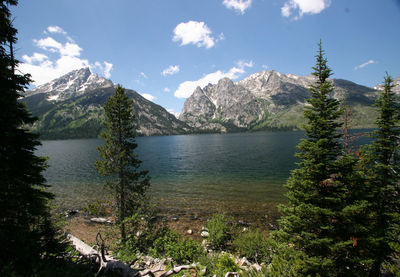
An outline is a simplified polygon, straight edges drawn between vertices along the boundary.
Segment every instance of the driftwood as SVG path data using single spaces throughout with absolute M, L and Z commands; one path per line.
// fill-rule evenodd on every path
M 188 269 L 192 268 L 194 266 L 188 265 L 184 265 L 176 267 L 175 267 L 172 269 L 162 274 L 160 277 L 166 277 L 180 272 L 181 270 Z
M 111 256 L 105 254 L 104 243 L 101 237 L 100 232 L 95 239 L 98 241 L 98 245 L 100 248 L 100 253 L 76 237 L 71 234 L 67 234 L 67 239 L 71 242 L 73 247 L 83 256 L 90 260 L 92 260 L 99 264 L 100 266 L 96 276 L 104 275 L 108 272 L 113 272 L 117 273 L 121 276 L 126 277 L 131 277 L 135 276 L 137 272 L 119 260 L 115 259 Z M 99 244 L 99 239 L 101 241 Z

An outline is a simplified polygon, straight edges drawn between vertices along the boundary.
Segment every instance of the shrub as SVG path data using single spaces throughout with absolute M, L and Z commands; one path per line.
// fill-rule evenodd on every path
M 268 263 L 271 261 L 272 257 L 271 241 L 263 232 L 258 229 L 254 230 L 251 230 L 247 232 L 243 233 L 236 237 L 233 243 L 234 246 L 241 256 L 244 256 L 251 261 L 261 263 L 259 262 L 264 262 Z
M 310 258 L 303 252 L 295 249 L 285 244 L 275 245 L 276 252 L 273 256 L 272 261 L 270 265 L 270 276 L 276 277 L 281 276 L 293 277 L 302 276 L 308 276 L 303 270 L 306 264 L 306 261 L 310 262 Z
M 202 246 L 197 242 L 191 239 L 185 239 L 179 234 L 168 229 L 165 229 L 163 234 L 154 241 L 153 247 L 150 252 L 153 255 L 157 257 L 168 257 L 172 258 L 175 262 L 179 263 L 192 262 L 199 259 L 200 256 L 204 255 L 204 250 Z
M 226 253 L 221 256 L 217 254 L 213 254 L 205 255 L 201 256 L 199 261 L 201 265 L 205 266 L 207 268 L 206 275 L 207 276 L 214 276 L 221 277 L 225 276 L 227 272 L 238 272 L 240 269 L 231 256 L 227 253 Z
M 225 274 L 227 272 L 236 272 L 240 269 L 231 256 L 227 253 L 225 253 L 219 258 L 216 265 L 219 273 Z
M 84 211 L 90 215 L 99 216 L 106 216 L 107 214 L 107 207 L 108 207 L 110 203 L 98 199 L 91 203 L 89 203 L 84 207 Z
M 234 229 L 235 229 L 233 224 L 231 224 L 232 219 L 222 214 L 214 214 L 212 218 L 208 221 L 206 225 L 208 229 L 209 233 L 208 241 L 210 245 L 213 249 L 226 249 L 231 242 L 234 234 Z

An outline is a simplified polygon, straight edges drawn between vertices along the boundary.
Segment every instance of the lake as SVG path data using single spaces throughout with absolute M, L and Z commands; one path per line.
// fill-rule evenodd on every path
M 290 131 L 274 132 L 243 133 L 142 137 L 137 138 L 139 158 L 143 161 L 142 168 L 148 170 L 151 177 L 151 186 L 149 192 L 157 206 L 172 214 L 206 214 L 225 211 L 240 216 L 258 216 L 275 212 L 277 203 L 285 202 L 283 186 L 296 162 L 294 156 L 296 146 L 304 135 L 302 131 Z M 82 208 L 90 200 L 104 197 L 103 185 L 105 181 L 93 168 L 98 155 L 97 147 L 103 143 L 100 139 L 83 139 L 81 140 L 65 140 L 43 141 L 43 145 L 37 150 L 37 155 L 49 157 L 49 167 L 44 174 L 48 182 L 52 186 L 50 190 L 57 195 L 56 204 L 62 208 Z

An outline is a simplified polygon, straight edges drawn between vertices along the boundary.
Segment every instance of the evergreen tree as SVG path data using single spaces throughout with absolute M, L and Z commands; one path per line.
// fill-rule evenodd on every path
M 281 206 L 282 217 L 280 221 L 281 229 L 273 234 L 277 239 L 287 243 L 305 254 L 307 258 L 298 275 L 344 276 L 354 269 L 353 263 L 357 260 L 357 254 L 354 259 L 350 257 L 354 242 L 357 238 L 352 230 L 350 219 L 356 216 L 359 208 L 366 203 L 357 200 L 360 196 L 353 195 L 349 190 L 359 180 L 358 176 L 354 171 L 356 160 L 346 153 L 340 142 L 341 136 L 337 129 L 342 125 L 339 121 L 342 112 L 339 101 L 330 97 L 333 91 L 332 84 L 328 79 L 331 74 L 331 70 L 328 65 L 320 42 L 313 74 L 316 80 L 309 90 L 311 95 L 305 108 L 304 116 L 307 120 L 304 130 L 307 138 L 302 140 L 298 147 L 299 151 L 296 155 L 300 160 L 297 168 L 291 172 L 291 176 L 286 184 L 288 204 Z M 363 224 L 361 223 L 358 231 L 364 232 Z
M 376 105 L 379 110 L 379 115 L 376 122 L 377 130 L 372 133 L 373 141 L 371 145 L 365 147 L 362 152 L 362 158 L 361 162 L 369 192 L 369 207 L 371 223 L 371 229 L 368 242 L 370 246 L 369 251 L 373 263 L 370 276 L 380 276 L 382 268 L 382 263 L 390 261 L 390 256 L 394 253 L 393 247 L 399 244 L 400 226 L 399 222 L 400 212 L 400 144 L 400 105 L 398 97 L 392 90 L 394 86 L 393 79 L 389 76 L 385 76 L 384 89 L 377 100 Z
M 53 248 L 57 246 L 54 229 L 51 224 L 48 202 L 54 196 L 44 190 L 48 187 L 42 174 L 46 167 L 46 159 L 35 156 L 34 151 L 40 144 L 38 136 L 29 132 L 24 126 L 34 123 L 36 120 L 18 99 L 23 97 L 24 90 L 30 81 L 29 75 L 22 75 L 15 73 L 18 62 L 14 57 L 14 52 L 13 48 L 17 40 L 16 36 L 17 31 L 12 25 L 11 14 L 9 10 L 9 5 L 17 5 L 17 0 L 1 0 L 0 5 L 0 147 L 0 243 L 1 247 L 0 256 L 0 275 L 5 274 L 30 275 L 34 270 L 43 254 L 49 254 Z
M 132 103 L 121 86 L 117 86 L 114 95 L 108 99 L 104 107 L 106 118 L 105 124 L 106 130 L 101 135 L 105 145 L 98 147 L 101 159 L 96 161 L 96 167 L 99 173 L 103 175 L 112 177 L 111 181 L 107 182 L 107 186 L 112 189 L 117 209 L 117 220 L 120 225 L 122 242 L 126 240 L 126 233 L 124 220 L 134 214 L 140 207 L 149 184 L 149 178 L 146 171 L 138 171 L 141 163 L 134 151 L 138 145 L 135 142 L 136 129 L 135 122 L 135 116 L 133 112 Z

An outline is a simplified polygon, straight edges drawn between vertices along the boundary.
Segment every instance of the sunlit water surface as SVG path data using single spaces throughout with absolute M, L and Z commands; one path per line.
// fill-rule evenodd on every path
M 296 162 L 294 155 L 297 145 L 304 134 L 299 131 L 288 131 L 286 132 L 270 132 L 168 136 L 144 137 L 137 138 L 139 158 L 143 161 L 142 168 L 149 171 L 151 182 L 149 193 L 158 206 L 169 212 L 195 215 L 226 211 L 235 215 L 251 217 L 264 216 L 274 210 L 277 204 L 285 201 L 283 186 Z M 97 147 L 103 143 L 98 139 L 84 139 L 80 140 L 65 140 L 43 141 L 43 145 L 37 150 L 37 155 L 49 157 L 49 167 L 44 174 L 56 197 L 56 204 L 62 208 L 83 208 L 89 201 L 104 197 L 103 187 L 105 180 L 94 170 L 94 162 L 99 158 Z

